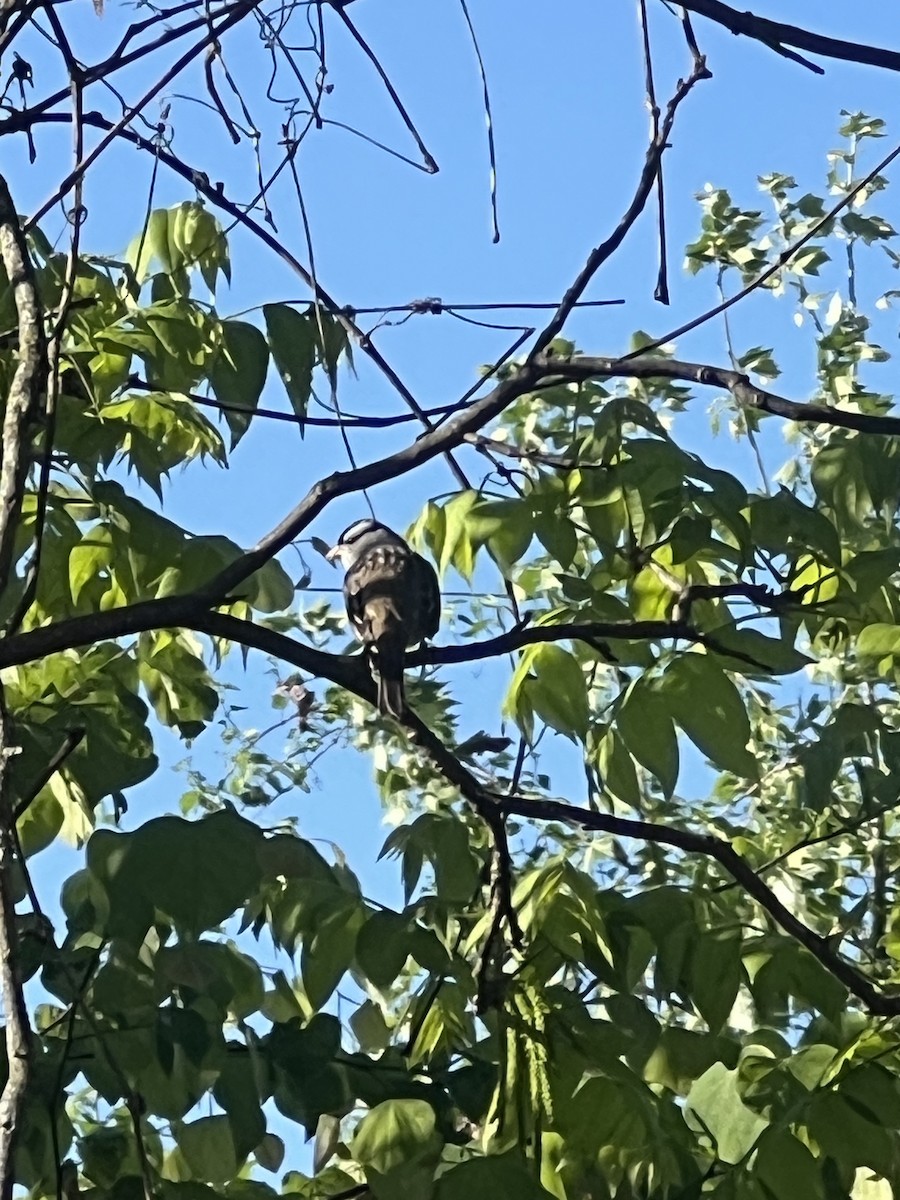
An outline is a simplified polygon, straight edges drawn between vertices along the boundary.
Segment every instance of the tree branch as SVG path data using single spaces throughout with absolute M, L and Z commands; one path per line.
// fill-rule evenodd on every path
M 693 382 L 699 385 L 719 387 L 731 393 L 738 402 L 748 407 L 800 423 L 828 425 L 866 433 L 893 436 L 900 435 L 900 417 L 876 416 L 828 406 L 790 400 L 756 386 L 746 374 L 722 367 L 642 354 L 635 357 L 612 358 L 579 356 L 565 361 L 544 356 L 536 361 L 535 366 L 545 372 L 548 377 L 541 379 L 534 389 L 554 386 L 562 382 L 568 382 L 619 378 L 652 379 L 657 378 Z
M 603 640 L 641 640 L 654 641 L 676 639 L 703 646 L 759 669 L 765 666 L 736 650 L 717 646 L 713 635 L 702 632 L 684 621 L 645 620 L 626 622 L 592 622 L 518 626 L 493 638 L 457 645 L 424 647 L 407 654 L 406 666 L 457 664 L 502 656 L 531 645 L 569 640 L 580 641 L 592 646 Z
M 0 176 L 0 254 L 13 294 L 18 319 L 19 359 L 5 403 L 0 461 L 0 594 L 7 588 L 13 567 L 15 543 L 29 461 L 28 430 L 38 410 L 46 369 L 43 318 L 27 247 L 6 182 Z M 15 1146 L 31 1074 L 31 1035 L 20 970 L 13 879 L 16 855 L 15 820 L 9 783 L 10 759 L 18 752 L 3 692 L 0 686 L 0 991 L 3 999 L 8 1075 L 0 1097 L 0 1200 L 11 1200 L 15 1180 L 14 1161 Z
M 620 818 L 555 801 L 500 796 L 490 793 L 443 743 L 412 711 L 404 723 L 411 737 L 500 839 L 494 842 L 498 855 L 505 849 L 505 817 L 511 813 L 527 818 L 578 824 L 584 828 L 671 845 L 690 853 L 700 853 L 715 859 L 778 924 L 808 950 L 875 1015 L 900 1015 L 900 996 L 886 996 L 858 970 L 837 955 L 828 941 L 797 919 L 750 866 L 723 839 L 645 822 Z M 218 613 L 192 626 L 199 631 L 249 644 L 302 666 L 293 655 L 296 649 L 307 650 L 283 635 L 254 626 L 254 643 L 249 643 L 240 628 L 247 624 Z M 374 685 L 366 672 L 351 689 L 371 703 L 374 699 Z M 510 904 L 509 919 L 514 919 Z
M 691 72 L 686 80 L 679 80 L 661 123 L 656 126 L 645 156 L 645 161 L 632 200 L 613 233 L 590 253 L 584 265 L 546 326 L 539 334 L 529 356 L 530 361 L 542 354 L 562 329 L 573 308 L 602 264 L 607 261 L 623 241 L 644 208 L 658 180 L 663 155 L 668 146 L 676 114 L 680 105 L 697 83 L 712 76 L 703 57 L 692 46 L 693 64 Z
M 527 818 L 560 822 L 620 837 L 634 838 L 675 847 L 688 853 L 705 855 L 717 861 L 776 922 L 802 945 L 874 1015 L 891 1016 L 900 1014 L 900 996 L 885 995 L 860 971 L 837 954 L 829 942 L 803 923 L 784 905 L 747 862 L 736 853 L 728 842 L 711 835 L 704 835 L 644 821 L 621 818 L 556 801 L 498 796 L 494 802 L 502 812 Z
M 829 58 L 883 68 L 900 72 L 900 52 L 822 35 L 800 27 L 771 20 L 747 11 L 741 12 L 718 0 L 680 0 L 681 6 L 726 28 L 733 34 L 747 36 L 773 49 L 786 45 Z
M 47 369 L 43 317 L 27 247 L 6 181 L 0 176 L 0 255 L 13 293 L 18 321 L 18 362 L 5 403 L 2 431 L 2 446 L 0 466 L 0 594 L 7 588 L 12 567 L 15 537 L 30 458 L 26 442 L 30 427 L 37 417 Z

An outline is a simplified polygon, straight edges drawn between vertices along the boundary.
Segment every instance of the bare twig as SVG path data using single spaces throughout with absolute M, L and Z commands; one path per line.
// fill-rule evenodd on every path
M 492 239 L 495 244 L 500 241 L 497 198 L 497 172 L 492 113 L 486 70 L 475 30 L 466 0 L 459 0 L 471 39 L 479 70 L 482 87 L 490 169 L 490 187 L 492 230 Z
M 529 356 L 530 361 L 540 356 L 562 329 L 573 308 L 599 269 L 619 247 L 643 210 L 656 183 L 663 155 L 667 148 L 678 109 L 697 83 L 712 77 L 702 56 L 695 56 L 690 74 L 686 80 L 679 80 L 656 135 L 651 141 L 646 153 L 644 164 L 632 200 L 613 233 L 590 253 L 582 269 L 567 291 L 549 322 L 538 336 Z
M 656 97 L 647 8 L 647 0 L 639 0 L 638 4 L 645 72 L 646 104 L 650 115 L 651 129 L 651 144 L 658 140 L 660 112 Z M 657 281 L 653 298 L 664 304 L 669 304 L 669 297 L 667 273 L 667 254 L 665 208 L 664 174 L 661 161 L 656 180 L 657 210 L 659 257 Z
M 136 103 L 128 107 L 119 120 L 111 125 L 104 136 L 76 165 L 57 187 L 53 194 L 39 207 L 26 224 L 26 229 L 32 227 L 63 198 L 67 195 L 88 169 L 125 128 L 135 115 L 142 113 L 152 99 L 186 67 L 208 47 L 211 38 L 217 38 L 247 15 L 249 7 L 241 7 L 213 25 L 212 21 L 202 38 L 181 55 L 147 90 Z M 86 79 L 89 73 L 85 71 L 82 82 Z
M 85 88 L 98 81 L 108 82 L 108 77 L 163 48 L 171 47 L 175 41 L 199 29 L 209 27 L 207 15 L 194 18 L 179 26 L 170 27 L 153 40 L 125 54 L 125 48 L 133 38 L 162 19 L 167 19 L 169 14 L 165 13 L 160 16 L 132 25 L 113 52 L 100 62 L 84 69 L 82 81 Z M 35 123 L 46 117 L 57 104 L 66 99 L 69 90 L 67 85 L 46 97 L 30 108 L 19 110 L 0 120 L 0 135 L 30 130 Z M 260 0 L 237 0 L 233 5 L 225 6 L 216 13 L 216 32 L 220 34 L 248 15 L 258 4 Z M 190 2 L 168 11 L 173 14 L 188 10 L 196 11 L 196 0 Z
M 362 51 L 372 64 L 383 83 L 401 118 L 414 140 L 422 156 L 425 169 L 430 173 L 437 173 L 439 169 L 437 163 L 424 143 L 417 129 L 386 72 L 374 52 L 353 23 L 342 6 L 332 6 L 334 10 Z
M 623 356 L 623 361 L 647 354 L 695 329 L 731 308 L 756 290 L 790 263 L 800 249 L 821 233 L 843 209 L 897 158 L 900 153 L 900 142 L 870 172 L 851 189 L 823 216 L 818 220 L 800 237 L 778 255 L 772 263 L 739 291 L 698 316 L 634 351 Z
M 415 413 L 409 412 L 386 416 L 345 413 L 340 417 L 317 417 L 261 407 L 252 410 L 252 417 L 305 426 L 336 428 L 342 424 L 350 428 L 387 428 L 419 420 Z M 248 409 L 244 406 L 191 392 L 182 392 L 178 394 L 198 405 L 224 412 L 234 412 L 248 415 Z M 161 390 L 160 386 L 131 375 L 123 389 L 158 394 Z M 424 410 L 428 418 L 437 418 L 456 410 L 456 404 Z

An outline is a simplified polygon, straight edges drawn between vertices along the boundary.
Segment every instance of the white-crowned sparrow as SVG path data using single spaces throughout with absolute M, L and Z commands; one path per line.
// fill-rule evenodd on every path
M 441 610 L 439 585 L 435 569 L 396 533 L 376 520 L 363 518 L 349 526 L 326 556 L 331 563 L 342 563 L 346 571 L 343 591 L 349 620 L 370 658 L 370 663 L 377 674 L 377 702 L 380 713 L 400 718 L 406 709 L 403 675 L 406 648 L 435 635 L 439 627 Z

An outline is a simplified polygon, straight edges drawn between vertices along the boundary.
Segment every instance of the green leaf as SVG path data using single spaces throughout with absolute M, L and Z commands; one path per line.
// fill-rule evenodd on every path
M 210 382 L 216 398 L 223 406 L 223 415 L 232 435 L 231 444 L 232 450 L 244 435 L 257 408 L 267 375 L 269 358 L 269 347 L 261 332 L 249 323 L 237 321 L 223 321 L 221 325 L 221 347 L 210 368 Z
M 534 533 L 547 551 L 564 570 L 571 565 L 577 550 L 578 541 L 575 526 L 567 516 L 556 511 L 540 511 L 535 515 Z
M 749 510 L 750 530 L 755 543 L 772 552 L 798 551 L 805 552 L 818 550 L 830 562 L 839 563 L 841 559 L 840 539 L 837 531 L 824 513 L 807 505 L 784 488 L 772 496 L 754 499 Z
M 878 623 L 866 626 L 860 633 L 857 640 L 857 651 L 861 656 L 878 658 L 891 657 L 900 657 L 900 626 Z
M 614 729 L 608 727 L 599 739 L 596 754 L 596 764 L 602 786 L 613 796 L 622 802 L 638 810 L 641 805 L 642 795 L 632 758 L 625 745 L 624 741 Z
M 227 1042 L 227 1051 L 223 1067 L 215 1083 L 213 1094 L 215 1100 L 224 1109 L 229 1125 L 235 1156 L 242 1162 L 251 1152 L 255 1153 L 260 1162 L 260 1144 L 266 1133 L 266 1119 L 261 1107 L 257 1077 L 258 1064 L 254 1061 L 254 1057 L 240 1042 Z
M 261 1052 L 273 1065 L 274 1098 L 280 1112 L 303 1124 L 309 1134 L 313 1134 L 323 1113 L 343 1114 L 350 1110 L 351 1099 L 345 1068 L 334 1061 L 340 1052 L 341 1026 L 335 1017 L 319 1013 L 313 1016 L 307 1025 L 301 1028 L 298 1021 L 275 1025 L 270 1035 L 262 1041 Z
M 474 567 L 474 550 L 469 515 L 479 498 L 475 491 L 466 489 L 455 496 L 440 510 L 443 516 L 439 532 L 435 527 L 438 523 L 432 522 L 433 535 L 432 544 L 437 557 L 439 573 L 443 576 L 451 563 L 467 580 L 471 580 Z
M 371 1000 L 366 1000 L 350 1018 L 349 1024 L 362 1050 L 367 1053 L 376 1053 L 384 1050 L 391 1040 L 391 1029 L 387 1024 L 381 1008 Z
M 466 523 L 469 536 L 475 544 L 484 544 L 491 556 L 506 575 L 510 574 L 514 565 L 523 557 L 531 542 L 534 532 L 534 521 L 532 508 L 525 500 L 482 500 L 469 511 Z
M 821 1200 L 825 1193 L 822 1175 L 818 1161 L 807 1147 L 788 1130 L 770 1128 L 764 1132 L 759 1142 L 756 1165 L 757 1172 L 760 1180 L 775 1200 L 796 1200 L 801 1196 L 814 1200 Z
M 766 1120 L 744 1104 L 738 1089 L 738 1072 L 727 1068 L 723 1063 L 715 1063 L 692 1085 L 685 1106 L 686 1119 L 693 1128 L 708 1132 L 712 1139 L 717 1157 L 726 1163 L 737 1163 L 751 1150 L 768 1124 Z
M 643 1075 L 648 1084 L 659 1084 L 677 1094 L 688 1093 L 693 1082 L 702 1075 L 715 1063 L 722 1061 L 729 1067 L 736 1066 L 738 1059 L 738 1047 L 726 1037 L 719 1038 L 676 1027 L 670 1027 L 662 1031 L 643 1068 Z
M 717 628 L 712 636 L 715 644 L 714 653 L 727 669 L 734 670 L 751 677 L 764 677 L 768 675 L 789 675 L 805 668 L 812 660 L 793 646 L 793 630 L 783 639 L 769 637 L 756 630 L 731 625 L 723 628 Z
M 540 1186 L 533 1173 L 529 1171 L 517 1153 L 471 1159 L 442 1174 L 438 1181 L 434 1200 L 472 1200 L 489 1197 L 493 1200 L 545 1200 L 553 1195 Z
M 220 1008 L 223 1016 L 230 1015 L 240 1020 L 249 1016 L 260 1008 L 264 994 L 262 978 L 258 964 L 230 944 L 202 940 L 163 947 L 158 953 L 156 963 L 158 978 L 206 996 Z
M 111 1128 L 99 1128 L 79 1140 L 78 1149 L 85 1175 L 100 1188 L 112 1188 L 120 1176 L 131 1174 L 141 1168 L 136 1156 L 136 1148 L 124 1130 Z
M 527 702 L 528 710 L 537 713 L 549 726 L 570 737 L 586 735 L 589 717 L 587 689 L 584 673 L 579 663 L 571 653 L 552 643 L 545 643 L 527 648 L 521 656 L 504 703 L 504 711 L 512 714 L 523 728 L 522 703 L 523 699 Z
M 254 1154 L 256 1161 L 263 1169 L 274 1172 L 279 1170 L 284 1160 L 285 1154 L 285 1145 L 283 1139 L 272 1133 L 267 1133 L 255 1147 Z
M 315 363 L 315 333 L 308 317 L 300 314 L 293 308 L 284 304 L 268 304 L 263 306 L 269 344 L 273 358 L 294 412 L 301 419 L 305 418 L 312 387 L 312 376 Z
M 330 997 L 353 961 L 357 936 L 366 916 L 364 907 L 350 896 L 342 899 L 327 915 L 318 914 L 314 932 L 304 938 L 301 956 L 301 973 L 307 997 L 313 1009 L 319 1010 Z
M 87 845 L 87 867 L 103 883 L 110 900 L 110 935 L 143 938 L 155 907 L 174 921 L 177 926 L 196 934 L 216 926 L 240 908 L 258 884 L 261 873 L 256 850 L 263 836 L 253 824 L 226 810 L 194 823 L 173 817 L 162 817 L 147 822 L 131 835 L 98 830 Z
M 810 1134 L 823 1152 L 850 1169 L 866 1166 L 889 1179 L 892 1175 L 895 1155 L 893 1139 L 886 1128 L 867 1119 L 840 1095 L 821 1090 L 811 1099 L 807 1112 L 807 1124 Z
M 742 978 L 741 940 L 739 936 L 711 931 L 703 933 L 695 945 L 691 961 L 691 997 L 712 1032 L 717 1033 L 727 1021 L 734 1005 Z
M 372 1109 L 361 1121 L 354 1134 L 352 1142 L 352 1152 L 358 1162 L 383 1174 L 395 1168 L 431 1155 L 439 1142 L 436 1132 L 435 1112 L 430 1104 L 419 1100 L 388 1100 Z
M 355 955 L 358 966 L 379 989 L 389 988 L 403 968 L 409 955 L 410 931 L 409 922 L 403 915 L 385 910 L 372 914 L 361 927 L 357 936 Z
M 426 827 L 429 834 L 427 840 L 420 843 L 434 868 L 437 895 L 445 904 L 464 903 L 470 900 L 478 885 L 482 864 L 472 845 L 469 830 L 463 821 L 449 815 L 444 818 L 436 818 Z
M 176 1142 L 194 1178 L 211 1183 L 225 1183 L 234 1176 L 239 1166 L 234 1147 L 229 1120 L 224 1116 L 206 1116 L 188 1124 L 175 1127 Z
M 163 631 L 155 634 L 142 634 L 140 640 L 140 678 L 158 717 L 165 725 L 178 728 L 184 737 L 197 737 L 218 709 L 219 697 L 200 654 L 200 648 L 189 635 Z
M 686 653 L 670 663 L 663 676 L 660 690 L 674 718 L 694 744 L 716 765 L 743 777 L 756 778 L 757 762 L 747 748 L 750 732 L 750 724 L 745 707 L 735 686 L 708 654 Z
M 657 684 L 646 676 L 640 676 L 628 686 L 617 712 L 616 725 L 630 754 L 657 779 L 666 797 L 672 796 L 677 781 L 679 766 L 679 753 L 673 718 Z

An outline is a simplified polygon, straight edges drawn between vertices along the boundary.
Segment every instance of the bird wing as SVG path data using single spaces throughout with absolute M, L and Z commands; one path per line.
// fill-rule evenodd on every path
M 430 563 L 417 553 L 412 553 L 409 570 L 411 578 L 411 585 L 418 600 L 417 640 L 431 639 L 439 630 L 442 606 L 438 577 Z
M 441 601 L 438 579 L 433 567 L 421 556 L 407 547 L 390 544 L 375 547 L 359 559 L 347 573 L 344 582 L 344 594 L 348 615 L 361 640 L 367 643 L 372 641 L 372 618 L 377 607 L 381 626 L 391 615 L 404 630 L 406 644 L 411 645 L 435 635 L 440 627 Z
M 371 640 L 371 635 L 367 636 L 370 622 L 367 609 L 374 600 L 389 602 L 399 623 L 403 618 L 403 594 L 408 586 L 405 577 L 409 564 L 410 552 L 404 548 L 392 545 L 376 546 L 359 558 L 347 572 L 344 582 L 344 595 L 349 619 L 365 643 Z

